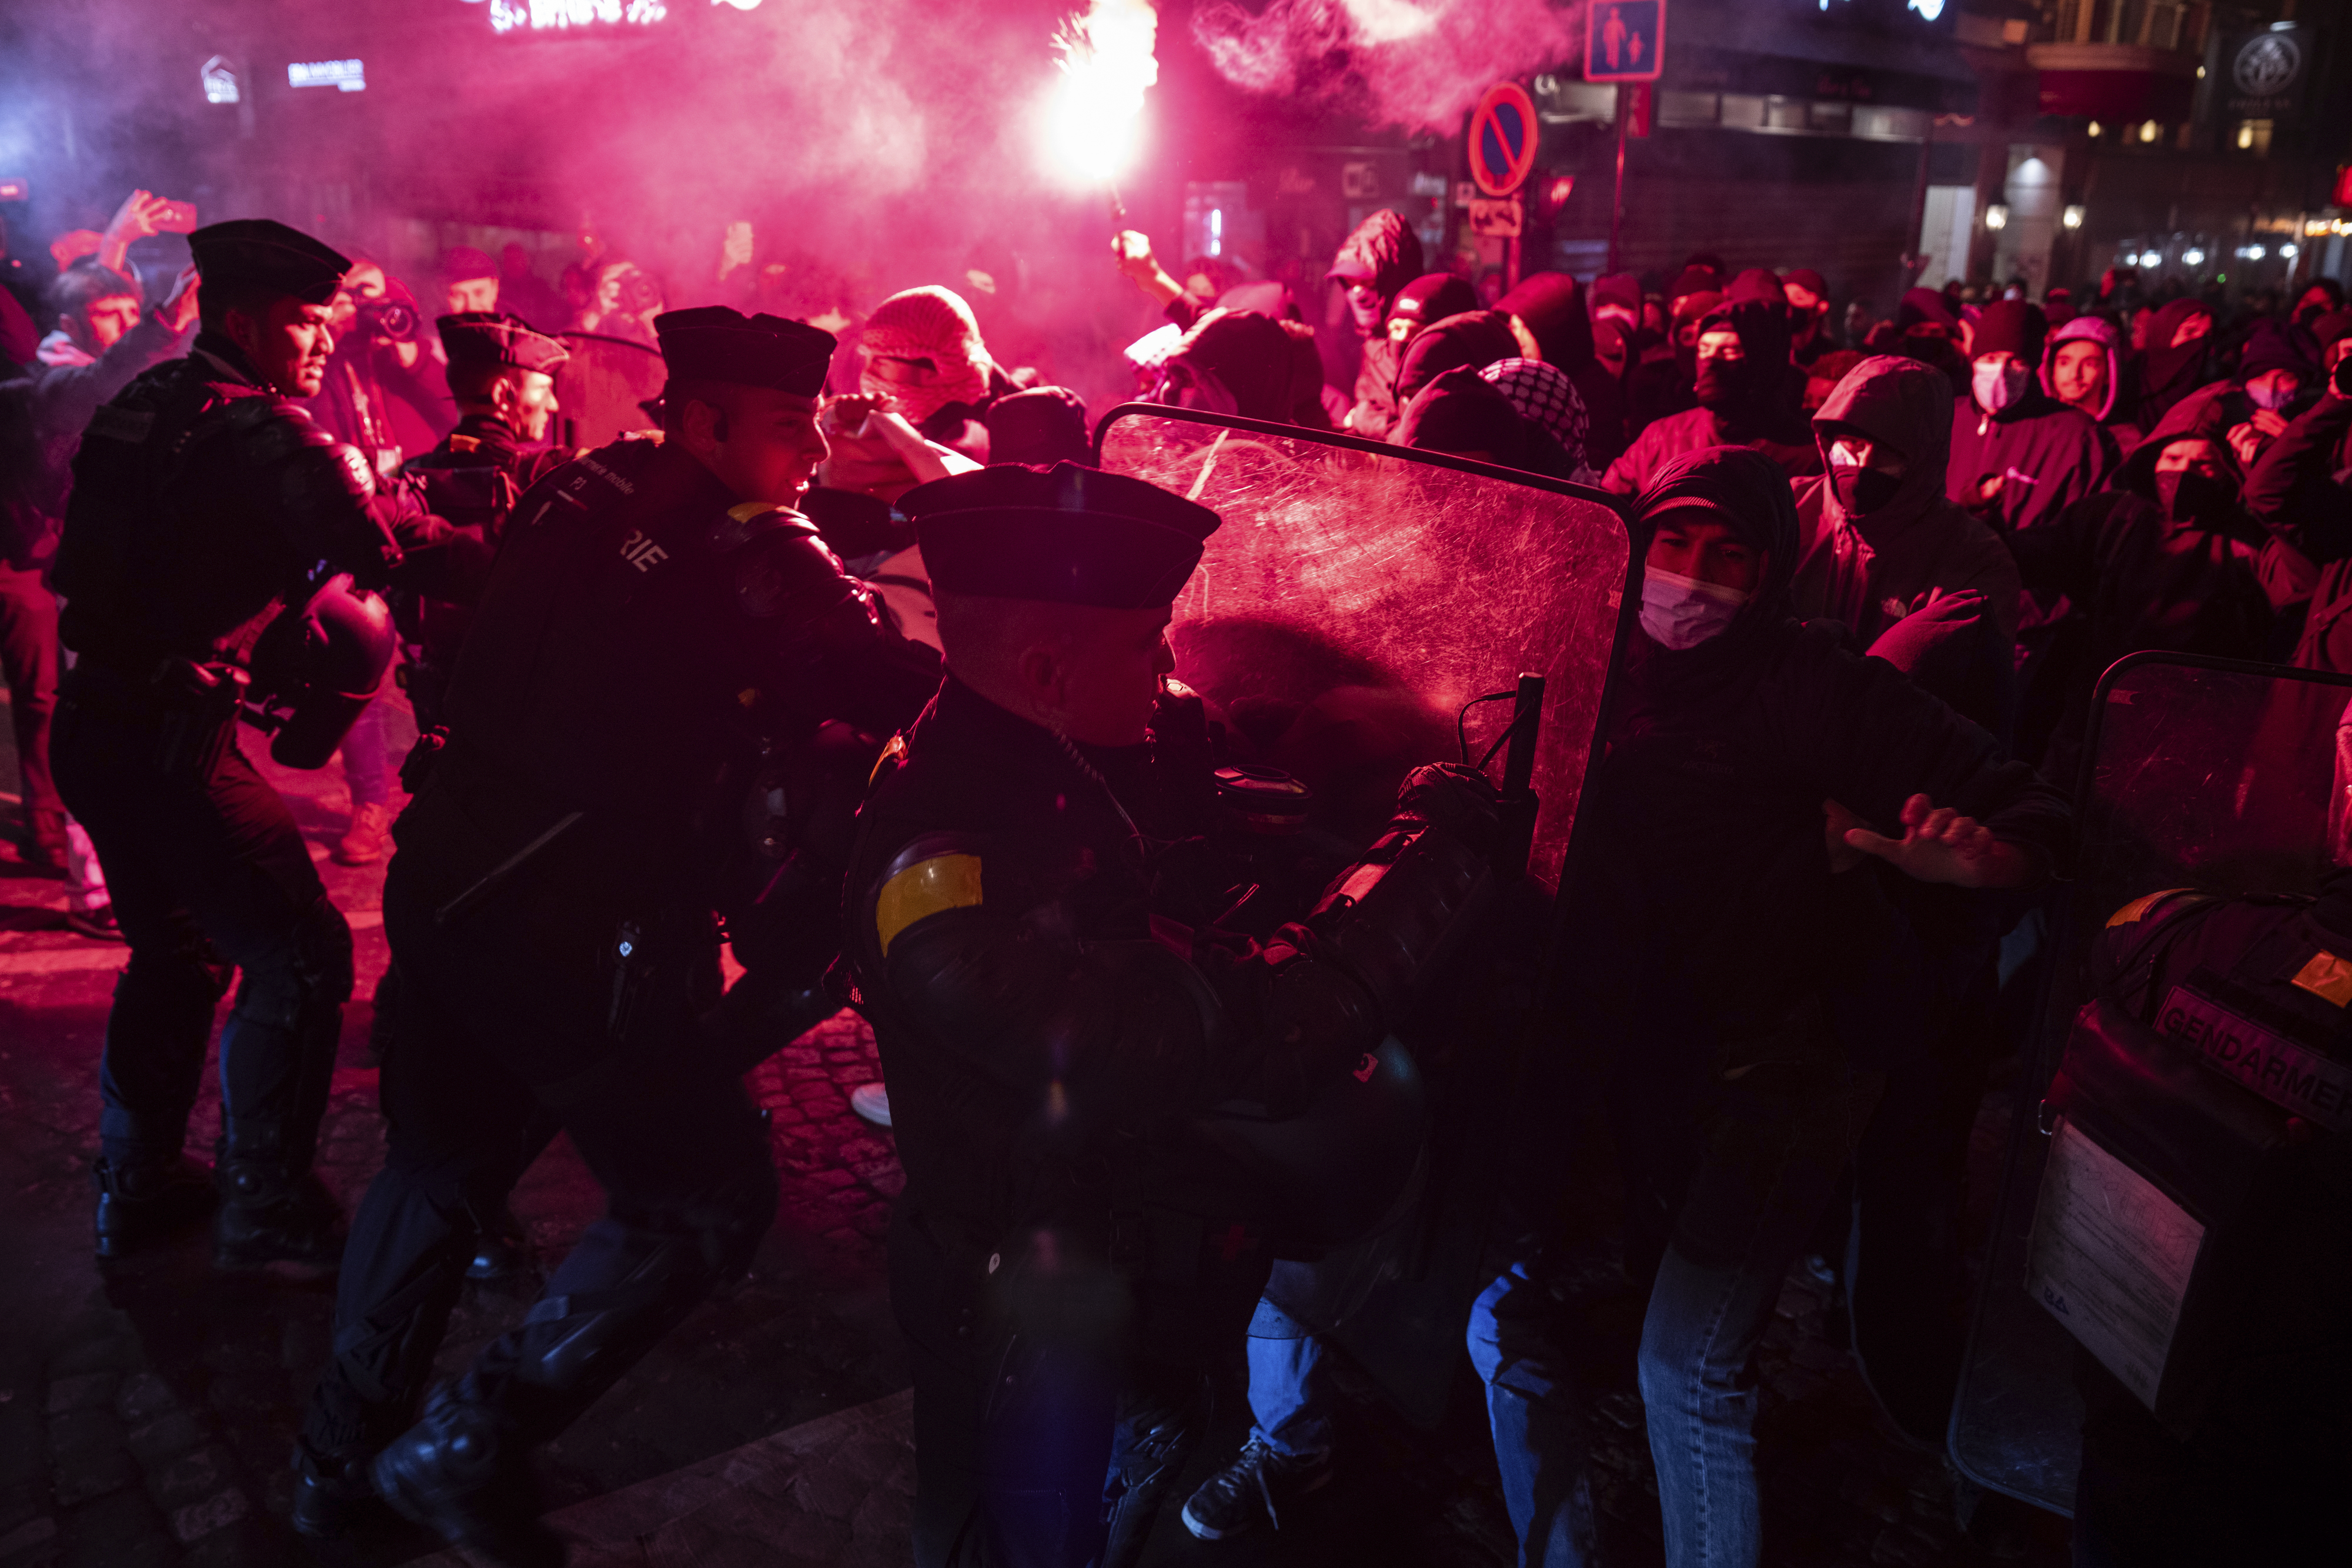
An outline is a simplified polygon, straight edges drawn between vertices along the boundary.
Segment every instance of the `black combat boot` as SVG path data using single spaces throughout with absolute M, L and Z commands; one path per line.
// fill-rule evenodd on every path
M 447 1542 L 509 1568 L 561 1568 L 565 1553 L 562 1542 L 537 1517 L 537 1500 L 506 1422 L 492 1406 L 463 1399 L 446 1385 L 433 1394 L 419 1422 L 395 1439 L 373 1459 L 368 1470 L 377 1495 L 403 1516 L 436 1532 Z
M 99 1259 L 119 1259 L 150 1239 L 175 1231 L 210 1213 L 218 1198 L 212 1171 L 199 1162 L 182 1156 L 167 1162 L 118 1164 L 102 1157 L 94 1164 L 93 1174 L 98 1194 L 95 1214 L 95 1249 Z
M 521 1270 L 525 1260 L 527 1238 L 523 1226 L 508 1205 L 501 1204 L 490 1220 L 478 1230 L 473 1255 L 464 1277 L 476 1282 L 492 1282 L 509 1280 Z
M 308 1441 L 297 1444 L 294 1465 L 295 1481 L 289 1523 L 296 1533 L 311 1540 L 328 1540 L 342 1535 L 376 1499 L 368 1469 L 371 1456 L 364 1454 L 322 1455 L 313 1451 Z
M 309 1270 L 331 1270 L 338 1265 L 346 1236 L 341 1209 L 313 1173 L 289 1179 L 272 1164 L 230 1157 L 221 1164 L 223 1204 L 215 1221 L 215 1266 L 226 1270 L 251 1269 L 282 1261 Z

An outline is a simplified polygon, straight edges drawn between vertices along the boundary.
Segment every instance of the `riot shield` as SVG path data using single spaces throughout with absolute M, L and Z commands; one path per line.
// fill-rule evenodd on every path
M 554 372 L 560 444 L 571 448 L 593 448 L 608 444 L 625 433 L 656 428 L 656 422 L 638 405 L 659 396 L 667 379 L 665 364 L 657 350 L 631 340 L 576 331 L 561 334 L 571 358 Z
M 2082 975 L 2087 946 L 2118 908 L 2151 892 L 2191 886 L 2223 894 L 2311 892 L 2330 858 L 2337 727 L 2352 694 L 2352 677 L 2182 654 L 2142 653 L 2122 658 L 2099 681 L 2077 793 L 2080 848 L 2075 883 L 2053 918 L 2053 965 L 2041 1027 L 2017 1088 L 2001 1188 L 1949 1430 L 1950 1457 L 1976 1482 L 2071 1516 L 2079 1460 L 2082 1406 L 2074 1387 L 2075 1341 L 2030 1289 L 2034 1221 L 2053 1142 L 2042 1113 L 2077 1011 L 2091 999 Z
M 1170 634 L 1180 678 L 1213 701 L 1269 761 L 1303 778 L 1344 824 L 1376 831 L 1406 770 L 1425 761 L 1479 760 L 1510 717 L 1503 704 L 1464 712 L 1472 700 L 1511 693 L 1523 672 L 1546 678 L 1532 782 L 1539 799 L 1529 872 L 1548 888 L 1559 885 L 1609 673 L 1627 614 L 1628 534 L 1615 498 L 1603 492 L 1477 463 L 1286 425 L 1132 403 L 1108 413 L 1096 435 L 1101 467 L 1151 481 L 1216 509 L 1224 520 L 1175 606 Z
M 1607 685 L 1636 598 L 1625 592 L 1632 549 L 1618 500 L 1601 492 L 1461 459 L 1251 420 L 1129 404 L 1107 414 L 1096 436 L 1101 466 L 1151 481 L 1215 508 L 1224 520 L 1175 606 L 1170 633 L 1178 677 L 1211 699 L 1257 758 L 1305 779 L 1324 804 L 1323 827 L 1362 843 L 1380 830 L 1405 771 L 1426 761 L 1482 760 L 1514 721 L 1512 696 L 1522 674 L 1545 677 L 1531 774 L 1538 800 L 1520 923 L 1540 928 L 1563 876 Z M 1512 1070 L 1510 1043 L 1528 1024 L 1525 1009 L 1508 1017 L 1486 987 L 1450 1020 L 1453 1040 L 1412 1040 L 1431 1087 L 1437 1124 L 1418 1213 L 1381 1242 L 1389 1281 L 1343 1321 L 1300 1320 L 1332 1333 L 1409 1417 L 1433 1427 L 1458 1372 L 1495 1183 L 1486 1109 Z M 1363 1301 L 1361 1251 L 1331 1258 L 1305 1296 Z

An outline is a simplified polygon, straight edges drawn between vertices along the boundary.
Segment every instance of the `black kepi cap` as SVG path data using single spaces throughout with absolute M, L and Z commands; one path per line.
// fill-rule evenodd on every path
M 571 357 L 561 340 L 540 332 L 516 316 L 494 311 L 467 311 L 441 316 L 435 321 L 442 344 L 451 365 L 499 366 L 551 373 Z
M 1005 464 L 921 485 L 899 498 L 898 509 L 914 520 L 927 573 L 936 591 L 975 596 L 1030 600 L 1116 609 L 1141 609 L 1171 603 L 1200 561 L 1204 539 L 1221 524 L 1217 513 L 1146 481 L 1062 462 L 1049 469 Z
M 225 222 L 193 230 L 188 239 L 201 283 L 217 287 L 256 287 L 292 297 L 310 305 L 331 304 L 352 261 L 319 241 L 273 219 L 247 219 Z
M 709 382 L 778 390 L 808 398 L 820 394 L 837 340 L 830 333 L 807 324 L 763 313 L 749 317 L 724 305 L 666 311 L 653 321 L 670 378 L 680 381 Z

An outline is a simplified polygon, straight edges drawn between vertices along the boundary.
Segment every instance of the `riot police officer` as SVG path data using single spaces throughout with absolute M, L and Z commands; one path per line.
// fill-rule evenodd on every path
M 2122 1360 L 2137 1375 L 2131 1387 L 2106 1364 L 2133 1336 L 2084 1332 L 2097 1307 L 2076 1301 L 2072 1327 L 2107 1354 L 2076 1355 L 2085 1412 L 2075 1507 L 2074 1561 L 2086 1568 L 2325 1559 L 2340 1531 L 2335 1503 L 2352 1436 L 2352 868 L 2324 876 L 2316 896 L 2257 895 L 2226 898 L 2185 888 L 2150 894 L 2116 910 L 2094 945 L 2089 967 L 2098 999 L 2079 1017 L 2052 1101 L 2071 1124 L 2060 1135 L 2086 1136 L 2133 1169 L 2117 1186 L 2155 1179 L 2142 1210 L 2185 1197 L 2207 1225 L 2168 1343 Z M 2069 1220 L 2045 1197 L 2041 1218 L 2064 1245 Z M 2142 1216 L 2114 1199 L 2127 1247 Z M 2212 1201 L 2231 1186 L 2254 1196 L 2242 1206 Z
M 525 494 L 509 524 L 448 693 L 446 736 L 398 826 L 385 894 L 386 930 L 403 981 L 402 1031 L 384 1060 L 387 1161 L 362 1205 L 339 1291 L 334 1355 L 314 1393 L 302 1440 L 294 1522 L 310 1534 L 338 1529 L 369 1490 L 447 1538 L 511 1562 L 555 1561 L 561 1551 L 533 1519 L 522 1470 L 525 1449 L 558 1432 L 720 1282 L 745 1268 L 772 1218 L 777 1187 L 763 1128 L 730 1063 L 695 1035 L 698 982 L 715 971 L 717 933 L 701 871 L 736 818 L 711 786 L 756 732 L 841 718 L 882 734 L 908 720 L 937 684 L 936 655 L 884 630 L 869 601 L 792 506 L 827 449 L 815 420 L 834 338 L 801 323 L 714 308 L 668 312 L 658 325 L 668 373 L 663 440 L 624 440 L 565 465 Z M 492 1342 L 406 1432 L 480 1223 L 508 1196 L 541 1109 L 556 1116 L 611 1197 L 521 1326 Z
M 1181 844 L 1199 844 L 1198 790 L 1168 721 L 1183 702 L 1156 699 L 1172 663 L 1162 632 L 1217 514 L 1142 481 L 1060 464 L 1047 472 L 1008 465 L 933 482 L 906 495 L 933 585 L 949 674 L 929 710 L 889 750 L 861 816 L 848 883 L 845 953 L 881 1049 L 907 1183 L 889 1237 L 893 1306 L 913 1352 L 918 1474 L 914 1545 L 919 1563 L 1103 1562 L 1107 1538 L 1138 1548 L 1199 1429 L 1202 1367 L 1242 1338 L 1290 1212 L 1268 1167 L 1200 1120 L 1236 1099 L 1259 1107 L 1255 1126 L 1280 1125 L 1330 1084 L 1380 1095 L 1391 1081 L 1378 1048 L 1404 997 L 1472 902 L 1494 798 L 1481 779 L 1425 768 L 1410 779 L 1391 831 L 1308 918 L 1260 941 L 1206 935 L 1219 910 L 1181 890 L 1222 881 L 1176 875 Z
M 379 496 L 364 461 L 324 434 L 291 399 L 316 392 L 331 344 L 326 319 L 348 260 L 309 236 L 266 219 L 200 228 L 190 238 L 201 281 L 201 330 L 190 357 L 151 369 L 97 413 L 82 443 L 56 567 L 63 641 L 79 658 L 63 685 L 54 736 L 59 789 L 97 847 L 132 956 L 115 993 L 102 1066 L 97 1251 L 108 1258 L 206 1212 L 215 1197 L 212 1174 L 182 1154 L 184 1133 L 228 965 L 244 977 L 220 1045 L 224 1107 L 215 1260 L 224 1266 L 334 1260 L 341 1218 L 310 1168 L 352 964 L 350 931 L 328 897 L 289 810 L 237 747 L 238 708 L 272 649 L 302 656 L 306 626 L 335 629 L 310 648 L 356 665 L 358 699 L 308 721 L 309 766 L 322 764 L 379 678 L 392 648 L 380 601 L 354 600 L 347 588 L 382 586 L 399 556 L 393 531 L 423 523 L 422 508 L 405 493 Z M 263 684 L 299 685 L 299 669 L 263 670 Z
M 510 509 L 521 494 L 572 454 L 546 445 L 551 421 L 558 409 L 551 376 L 571 357 L 560 340 L 532 329 L 518 318 L 491 311 L 472 311 L 440 317 L 436 323 L 448 363 L 447 384 L 461 414 L 457 424 L 431 452 L 411 461 L 404 471 L 416 477 L 431 510 L 452 526 L 430 563 L 412 561 L 403 579 L 412 591 L 399 609 L 406 661 L 402 676 L 423 730 L 437 726 L 457 656 Z

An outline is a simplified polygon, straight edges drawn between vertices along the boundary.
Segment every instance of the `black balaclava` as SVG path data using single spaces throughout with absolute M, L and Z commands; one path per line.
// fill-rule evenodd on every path
M 1785 305 L 1768 300 L 1751 299 L 1719 305 L 1703 319 L 1698 329 L 1701 339 L 1710 330 L 1733 329 L 1739 337 L 1744 357 L 1737 361 L 1696 360 L 1693 389 L 1699 403 L 1729 419 L 1757 414 L 1787 379 L 1790 350 L 1790 330 Z

